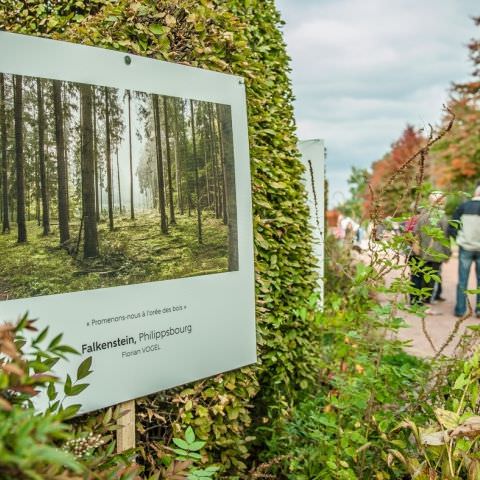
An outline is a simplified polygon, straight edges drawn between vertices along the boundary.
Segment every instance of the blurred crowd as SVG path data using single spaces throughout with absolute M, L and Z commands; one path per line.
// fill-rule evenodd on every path
M 411 208 L 412 214 L 399 220 L 388 217 L 380 222 L 362 224 L 336 210 L 327 213 L 327 225 L 331 233 L 348 248 L 361 252 L 374 248 L 376 243 L 398 235 L 402 235 L 402 249 L 410 268 L 411 291 L 409 301 L 412 306 L 425 306 L 425 313 L 432 315 L 441 314 L 433 307 L 436 303 L 445 301 L 441 276 L 443 264 L 449 260 L 452 254 L 452 248 L 458 248 L 458 275 L 456 292 L 452 292 L 455 297 L 454 316 L 463 317 L 468 313 L 467 290 L 471 267 L 475 264 L 477 291 L 480 284 L 480 182 L 475 189 L 471 198 L 458 206 L 450 217 L 445 214 L 446 195 L 438 191 L 431 192 L 425 205 L 414 203 Z M 480 293 L 476 294 L 475 315 L 480 319 Z

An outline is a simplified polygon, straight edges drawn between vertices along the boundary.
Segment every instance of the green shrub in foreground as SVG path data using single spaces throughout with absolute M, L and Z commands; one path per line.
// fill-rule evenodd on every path
M 0 325 L 0 471 L 2 480 L 30 479 L 34 480 L 55 479 L 115 479 L 127 480 L 135 478 L 138 469 L 132 466 L 128 454 L 123 457 L 113 455 L 115 444 L 112 440 L 111 432 L 115 427 L 115 415 L 107 412 L 102 421 L 97 423 L 94 430 L 78 429 L 65 422 L 78 412 L 80 405 L 71 405 L 65 408 L 62 401 L 79 393 L 89 385 L 81 382 L 90 374 L 91 358 L 87 358 L 78 368 L 75 381 L 68 376 L 61 393 L 56 390 L 60 385 L 59 380 L 50 373 L 55 364 L 66 355 L 75 354 L 73 349 L 61 343 L 62 335 L 48 340 L 48 328 L 33 336 L 36 331 L 35 323 L 25 316 L 16 325 L 8 324 Z M 35 410 L 31 399 L 42 391 L 49 397 L 49 404 L 42 412 Z M 29 336 L 23 335 L 29 331 Z
M 389 306 L 380 306 L 365 287 L 366 280 L 371 273 L 364 265 L 359 265 L 346 296 L 330 294 L 324 313 L 318 315 L 317 320 L 321 326 L 321 335 L 323 339 L 320 356 L 321 366 L 318 385 L 293 413 L 290 421 L 283 432 L 270 443 L 274 455 L 286 455 L 281 473 L 286 478 L 298 480 L 324 479 L 361 480 L 368 478 L 398 478 L 382 457 L 385 448 L 386 434 L 398 424 L 406 408 L 416 402 L 420 393 L 419 388 L 427 378 L 429 367 L 427 363 L 405 353 L 401 341 L 386 339 L 378 329 L 390 315 Z M 402 324 L 398 318 L 390 324 L 390 329 L 396 329 Z

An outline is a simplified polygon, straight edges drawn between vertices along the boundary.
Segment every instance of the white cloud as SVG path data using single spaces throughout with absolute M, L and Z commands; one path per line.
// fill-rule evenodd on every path
M 439 121 L 442 105 L 447 100 L 450 82 L 467 80 L 471 69 L 466 46 L 470 38 L 478 34 L 470 17 L 478 11 L 477 0 L 422 0 L 363 0 L 279 0 L 277 3 L 286 22 L 284 29 L 289 53 L 292 58 L 292 77 L 296 101 L 295 105 L 299 137 L 304 138 L 324 138 L 329 151 L 328 170 L 332 191 L 346 192 L 346 183 L 351 165 L 366 166 L 382 156 L 408 122 L 420 127 Z

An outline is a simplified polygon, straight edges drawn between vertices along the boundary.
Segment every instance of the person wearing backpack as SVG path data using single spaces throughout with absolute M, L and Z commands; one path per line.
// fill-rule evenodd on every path
M 422 210 L 417 216 L 412 228 L 415 238 L 411 256 L 412 276 L 412 284 L 415 290 L 411 295 L 411 304 L 421 305 L 434 303 L 439 297 L 439 287 L 442 284 L 433 277 L 441 278 L 441 264 L 448 260 L 451 254 L 451 250 L 448 243 L 448 230 L 449 224 L 444 212 L 443 207 L 445 196 L 442 192 L 432 192 L 429 197 L 429 207 Z M 428 306 L 424 313 L 430 315 L 440 315 L 438 311 Z

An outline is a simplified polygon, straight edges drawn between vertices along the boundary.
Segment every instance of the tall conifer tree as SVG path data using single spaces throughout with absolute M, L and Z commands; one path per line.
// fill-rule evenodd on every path
M 23 243 L 27 241 L 27 235 L 25 213 L 25 166 L 24 151 L 23 128 L 23 77 L 16 74 L 14 82 L 15 86 L 14 99 L 15 138 L 15 159 L 16 181 L 17 211 L 17 228 L 18 232 L 17 239 L 18 243 Z

